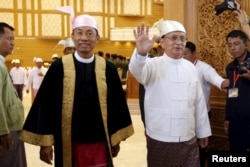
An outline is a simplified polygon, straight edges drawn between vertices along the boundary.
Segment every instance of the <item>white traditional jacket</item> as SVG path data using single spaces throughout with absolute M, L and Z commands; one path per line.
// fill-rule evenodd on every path
M 188 141 L 194 137 L 203 138 L 207 137 L 211 135 L 211 130 L 207 112 L 207 109 L 205 100 L 197 72 L 194 65 L 186 60 L 181 58 L 179 59 L 175 59 L 171 58 L 165 54 L 162 56 L 153 58 L 149 58 L 138 55 L 136 49 L 132 57 L 128 68 L 137 80 L 145 86 L 145 98 L 144 105 L 145 113 L 146 133 L 152 138 L 160 141 L 169 142 L 179 142 Z

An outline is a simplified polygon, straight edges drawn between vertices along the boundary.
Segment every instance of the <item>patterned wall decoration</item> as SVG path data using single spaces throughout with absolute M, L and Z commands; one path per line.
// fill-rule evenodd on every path
M 42 14 L 42 20 L 41 18 L 42 24 L 42 34 L 40 35 L 45 36 L 61 36 L 62 34 L 62 26 L 61 17 L 58 13 L 58 15 L 54 14 Z
M 103 0 L 95 0 L 87 1 L 88 0 L 84 1 L 83 7 L 85 12 L 97 12 L 102 13 L 103 11 Z M 106 2 L 107 4 L 107 1 Z
M 144 1 L 127 0 L 123 0 L 121 4 L 123 7 L 124 5 L 123 12 L 122 14 L 127 15 L 143 15 L 144 13 L 144 12 L 140 10 L 141 6 L 142 6 L 146 5 L 144 3 Z M 122 4 L 123 3 L 125 4 Z
M 24 25 L 23 18 L 23 14 L 18 14 L 18 23 L 21 23 L 19 24 L 18 25 L 18 34 L 22 36 L 23 36 L 24 29 L 23 26 Z
M 62 5 L 61 0 L 42 0 L 41 3 L 41 9 L 44 10 L 54 10 L 57 6 L 61 6 Z
M 5 22 L 11 25 L 14 25 L 14 14 L 10 12 L 1 12 L 0 17 L 1 22 Z
M 0 0 L 0 4 L 1 8 L 12 9 L 13 7 L 13 3 L 14 5 L 13 0 L 2 0 L 1 2 Z
M 71 33 L 71 23 L 69 14 L 65 14 L 55 10 L 59 6 L 72 6 L 75 12 L 75 16 L 85 14 L 89 14 L 95 17 L 98 23 L 101 39 L 105 40 L 109 39 L 109 33 L 111 26 L 116 28 L 116 17 L 121 16 L 138 16 L 143 17 L 144 14 L 151 15 L 151 6 L 152 0 L 114 0 L 110 1 L 102 0 L 58 0 L 24 0 L 20 1 L 6 0 L 0 2 L 0 19 L 8 23 L 13 26 L 19 28 L 16 32 L 16 37 L 24 38 L 28 37 L 39 38 L 48 38 L 59 39 L 69 37 Z
M 231 30 L 236 29 L 240 29 L 240 24 L 236 24 L 239 23 L 235 17 L 237 15 L 231 11 L 225 11 L 219 15 L 215 15 L 215 5 L 221 4 L 221 1 L 216 0 L 199 0 L 198 3 L 198 44 L 196 45 L 200 46 L 198 52 L 199 57 L 205 61 L 213 66 L 221 75 L 225 76 L 225 70 L 226 66 L 232 59 L 232 58 L 227 51 L 226 36 Z M 240 0 L 237 1 L 240 2 Z

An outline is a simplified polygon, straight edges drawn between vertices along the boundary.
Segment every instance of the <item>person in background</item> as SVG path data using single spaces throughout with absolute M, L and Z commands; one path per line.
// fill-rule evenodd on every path
M 205 98 L 207 106 L 208 112 L 210 111 L 210 103 L 209 101 L 211 89 L 211 85 L 213 85 L 217 87 L 218 89 L 222 90 L 226 90 L 229 85 L 229 80 L 227 79 L 222 78 L 216 71 L 214 68 L 205 62 L 198 59 L 196 55 L 196 48 L 195 44 L 187 40 L 185 48 L 183 55 L 183 58 L 188 60 L 195 65 L 196 68 L 198 72 L 199 77 L 203 91 Z M 201 148 L 200 146 L 200 159 L 201 167 L 205 167 L 206 156 L 207 154 L 206 148 Z
M 73 38 L 68 38 L 65 40 L 60 40 L 57 45 L 64 45 L 64 47 L 63 54 L 66 55 L 70 54 L 74 52 L 76 50 L 75 45 L 72 39 Z
M 207 112 L 206 103 L 196 69 L 190 62 L 182 58 L 186 42 L 186 31 L 182 24 L 176 21 L 170 20 L 161 20 L 156 24 L 160 31 L 160 44 L 164 50 L 164 54 L 158 57 L 148 58 L 148 53 L 157 39 L 156 35 L 152 39 L 149 39 L 149 27 L 142 24 L 137 27 L 134 32 L 136 47 L 129 64 L 129 69 L 139 83 L 143 84 L 145 88 L 145 96 L 144 103 L 147 145 L 147 159 L 148 167 L 183 166 L 200 167 L 199 156 L 199 149 L 197 139 L 199 139 L 199 143 L 203 149 L 208 145 L 208 137 L 211 136 L 211 129 Z
M 118 60 L 117 59 L 118 55 L 114 53 L 110 55 L 112 56 L 111 57 L 110 61 L 117 67 L 117 64 Z
M 157 49 L 158 48 L 154 47 L 149 51 L 149 55 L 148 56 L 152 58 L 153 57 L 158 56 Z
M 226 70 L 226 74 L 230 81 L 230 84 L 228 88 L 227 95 L 225 113 L 225 117 L 224 128 L 226 133 L 228 133 L 228 138 L 229 142 L 230 150 L 235 151 L 250 151 L 250 121 L 249 123 L 250 117 L 250 105 L 249 101 L 250 97 L 250 53 L 247 49 L 248 43 L 248 38 L 246 34 L 241 30 L 233 30 L 226 35 L 226 41 L 228 48 L 229 52 L 232 56 L 235 59 L 227 65 Z
M 23 98 L 23 90 L 25 83 L 26 85 L 27 79 L 26 70 L 22 67 L 20 65 L 20 60 L 18 59 L 14 59 L 13 61 L 14 67 L 11 68 L 10 73 L 11 78 L 14 86 L 17 92 L 18 96 L 22 101 Z
M 52 62 L 53 62 L 59 59 L 59 56 L 56 54 L 54 54 L 50 57 L 52 58 Z
M 236 0 L 235 2 L 237 5 L 237 10 L 236 10 L 233 12 L 237 14 L 236 18 L 237 18 L 241 25 L 242 31 L 245 32 L 248 37 L 249 41 L 250 39 L 250 18 L 247 14 L 245 10 L 241 9 L 240 10 L 240 5 Z
M 157 48 L 157 52 L 158 56 L 160 56 L 164 54 L 164 49 L 160 46 L 162 45 L 158 45 Z
M 99 56 L 104 57 L 104 55 L 103 51 L 98 51 L 97 54 Z
M 32 83 L 33 93 L 34 91 L 34 97 L 36 97 L 36 95 L 39 89 L 41 84 L 48 69 L 48 68 L 43 67 L 43 60 L 40 58 L 34 58 L 34 60 L 36 64 L 36 66 L 30 70 L 27 81 L 26 88 L 26 93 L 29 93 L 29 91 Z
M 25 122 L 21 137 L 23 141 L 40 146 L 40 159 L 48 164 L 52 164 L 53 147 L 54 145 L 55 167 L 79 167 L 102 166 L 104 167 L 113 166 L 113 157 L 116 157 L 120 149 L 120 142 L 131 136 L 134 132 L 125 96 L 123 92 L 121 83 L 115 66 L 104 58 L 96 55 L 93 52 L 100 39 L 97 23 L 93 16 L 87 15 L 81 15 L 74 18 L 74 13 L 71 13 L 72 23 L 72 38 L 75 44 L 76 50 L 73 54 L 69 54 L 64 56 L 56 62 L 52 63 L 45 77 Z M 73 7 L 59 7 L 58 10 L 68 12 L 73 11 Z
M 24 143 L 19 140 L 20 132 L 22 128 L 24 119 L 24 107 L 14 88 L 9 74 L 7 68 L 5 64 L 5 57 L 12 53 L 14 45 L 14 28 L 6 23 L 0 21 L 0 81 L 0 140 L 0 167 L 27 167 Z
M 110 53 L 105 53 L 105 59 L 110 61 Z
M 217 87 L 218 89 L 227 91 L 226 90 L 229 85 L 229 80 L 221 77 L 212 66 L 203 61 L 199 60 L 196 55 L 196 48 L 195 44 L 189 41 L 187 41 L 186 44 L 185 49 L 183 53 L 183 58 L 189 61 L 193 64 L 194 64 L 198 72 L 198 75 L 201 82 L 201 84 L 205 98 L 207 106 L 208 111 L 210 111 L 210 103 L 209 101 L 211 89 L 211 85 L 213 85 Z

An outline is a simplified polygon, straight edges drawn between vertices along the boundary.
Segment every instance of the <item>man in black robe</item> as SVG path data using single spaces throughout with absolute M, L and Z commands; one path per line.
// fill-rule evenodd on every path
M 75 44 L 76 50 L 73 54 L 66 55 L 56 61 L 50 66 L 28 115 L 23 128 L 21 139 L 26 142 L 41 146 L 40 155 L 40 159 L 46 163 L 51 164 L 53 152 L 52 146 L 54 146 L 55 160 L 55 167 L 69 167 L 102 165 L 105 166 L 113 166 L 112 157 L 118 156 L 119 148 L 119 143 L 133 134 L 134 132 L 125 96 L 123 92 L 120 80 L 115 66 L 101 57 L 95 56 L 93 51 L 100 38 L 98 31 L 97 24 L 94 18 L 88 15 L 81 15 L 72 20 L 72 38 Z

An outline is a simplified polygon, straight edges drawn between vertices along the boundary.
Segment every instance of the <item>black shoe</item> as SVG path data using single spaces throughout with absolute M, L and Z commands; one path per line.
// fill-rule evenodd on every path
M 229 10 L 234 11 L 232 10 L 237 10 L 237 6 L 235 2 L 235 0 L 224 0 L 224 2 L 220 4 L 215 6 L 216 15 L 218 15 L 225 11 L 225 10 Z

